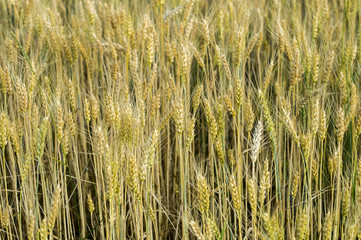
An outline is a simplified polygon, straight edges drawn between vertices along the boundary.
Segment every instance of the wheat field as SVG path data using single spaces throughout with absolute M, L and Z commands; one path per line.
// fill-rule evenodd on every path
M 361 0 L 0 0 L 0 239 L 18 240 L 163 239 L 201 240 L 252 239 L 328 240 L 361 238 Z

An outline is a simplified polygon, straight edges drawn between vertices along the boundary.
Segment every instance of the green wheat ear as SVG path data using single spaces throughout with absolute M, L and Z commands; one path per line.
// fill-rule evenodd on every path
M 14 32 L 11 32 L 11 34 L 14 39 L 17 43 L 20 49 L 28 64 L 33 74 L 35 74 L 34 68 L 33 67 L 28 56 L 25 51 L 23 47 L 17 38 Z

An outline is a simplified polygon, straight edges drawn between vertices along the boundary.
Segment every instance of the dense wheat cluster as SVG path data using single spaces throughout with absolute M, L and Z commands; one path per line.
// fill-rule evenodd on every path
M 0 0 L 0 239 L 20 240 L 95 239 L 195 239 L 200 240 L 241 239 L 320 239 L 361 239 L 361 75 L 361 2 L 356 0 L 138 0 Z

